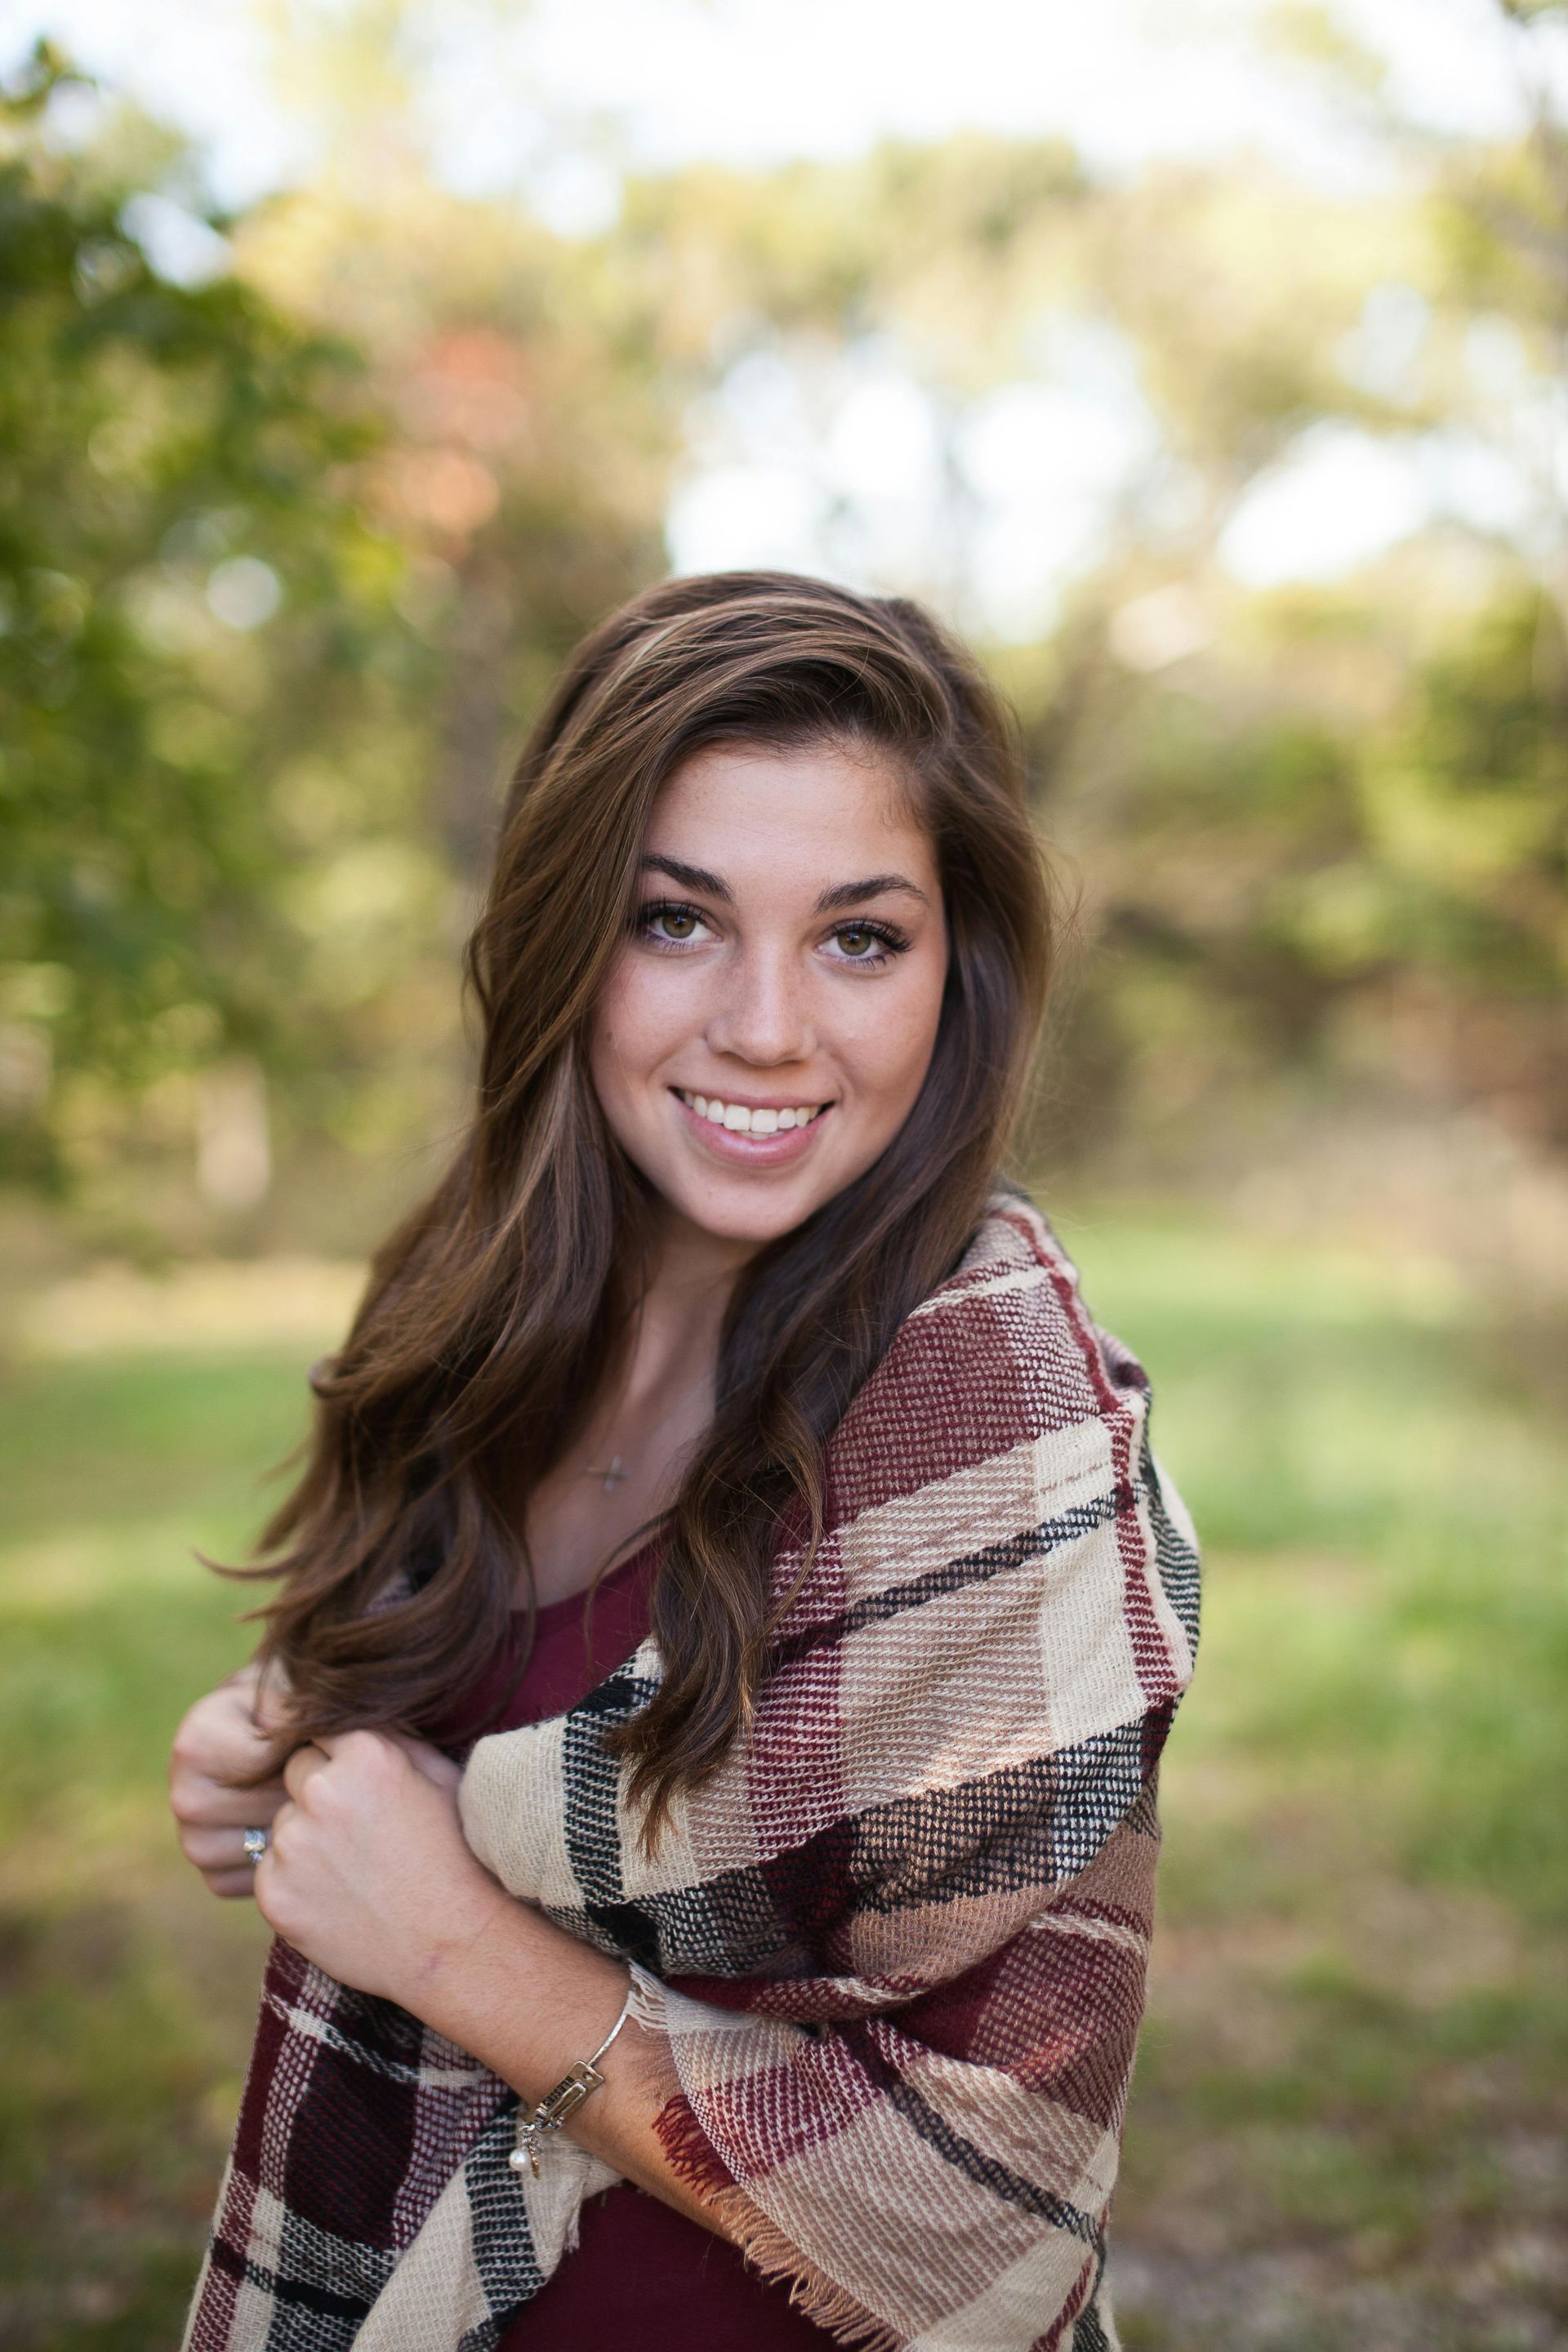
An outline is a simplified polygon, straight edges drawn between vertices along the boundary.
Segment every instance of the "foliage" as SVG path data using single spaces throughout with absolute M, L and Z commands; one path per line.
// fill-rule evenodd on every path
M 178 151 L 121 115 L 83 157 L 51 141 L 51 119 L 71 77 L 47 48 L 5 102 L 0 193 L 0 616 L 1 793 L 6 849 L 0 933 L 14 1111 L 11 1150 L 38 1174 L 63 1174 L 71 1104 L 95 1081 L 134 1094 L 237 1050 L 286 1063 L 331 1049 L 279 977 L 299 969 L 289 898 L 298 880 L 300 762 L 343 760 L 380 699 L 402 690 L 410 641 L 390 603 L 405 567 L 397 543 L 363 520 L 353 489 L 379 437 L 356 355 L 342 341 L 303 329 L 223 268 L 218 228 L 162 190 L 179 182 Z M 153 258 L 170 216 L 197 246 L 201 282 L 174 283 Z M 46 1047 L 59 1076 L 54 1089 L 25 1083 Z
M 1568 769 L 1563 753 L 1568 663 L 1559 607 L 1533 583 L 1514 578 L 1481 604 L 1405 638 L 1406 618 L 1363 593 L 1279 593 L 1175 678 L 1129 675 L 1106 651 L 1106 614 L 1087 614 L 1068 729 L 1057 704 L 1037 721 L 1051 818 L 1097 878 L 1100 951 L 1077 1009 L 1069 1118 L 1090 1150 L 1104 1132 L 1106 1092 L 1136 1104 L 1146 1129 L 1163 1116 L 1147 1072 L 1162 1060 L 1180 1072 L 1166 1133 L 1195 1132 L 1289 1075 L 1313 1080 L 1331 1100 L 1382 1027 L 1388 1040 L 1373 1067 L 1390 1098 L 1414 1091 L 1417 1052 L 1450 1100 L 1486 1108 L 1508 1129 L 1560 1151 L 1568 1076 L 1560 1006 L 1568 977 Z

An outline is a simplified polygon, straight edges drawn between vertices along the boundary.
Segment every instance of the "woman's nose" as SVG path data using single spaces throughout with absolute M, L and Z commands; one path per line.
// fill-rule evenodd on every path
M 711 1049 L 758 1065 L 773 1065 L 806 1059 L 816 1047 L 802 981 L 790 957 L 756 951 L 740 956 L 722 975 L 718 997 L 706 1026 L 707 1042 Z

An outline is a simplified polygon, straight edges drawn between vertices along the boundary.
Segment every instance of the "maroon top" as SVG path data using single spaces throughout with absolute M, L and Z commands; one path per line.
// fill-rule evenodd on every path
M 625 2182 L 584 2200 L 579 2242 L 500 2339 L 499 2352 L 603 2352 L 606 2344 L 631 2352 L 804 2352 L 836 2341 L 789 2305 L 786 2287 L 760 2279 L 733 2245 L 647 2192 Z M 599 1583 L 589 1604 L 578 1594 L 537 1610 L 534 1647 L 514 1693 L 497 1719 L 488 1720 L 514 1674 L 524 1620 L 514 1617 L 510 1640 L 444 1732 L 447 1744 L 460 1747 L 483 1731 L 510 1729 L 567 1711 L 636 1650 L 647 1632 L 648 1592 L 659 1547 L 655 1536 Z

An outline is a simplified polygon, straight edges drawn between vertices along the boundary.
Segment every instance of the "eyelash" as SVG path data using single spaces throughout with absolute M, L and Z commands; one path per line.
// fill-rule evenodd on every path
M 910 938 L 896 927 L 879 919 L 859 919 L 839 926 L 828 936 L 836 938 L 847 931 L 864 931 L 883 943 L 879 954 L 842 958 L 842 961 L 857 970 L 880 970 L 910 947 Z M 704 923 L 708 919 L 701 908 L 688 902 L 663 899 L 644 904 L 637 909 L 633 922 L 637 935 L 656 949 L 665 952 L 680 952 L 694 942 L 661 939 L 650 929 L 655 919 L 665 914 L 689 915 Z

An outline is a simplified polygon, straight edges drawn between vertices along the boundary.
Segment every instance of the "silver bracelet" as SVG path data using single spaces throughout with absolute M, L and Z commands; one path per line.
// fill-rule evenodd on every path
M 605 2039 L 588 2060 L 575 2062 L 559 2084 L 531 2108 L 521 2105 L 517 2113 L 514 2147 L 508 2157 L 509 2167 L 520 2172 L 528 2168 L 535 2179 L 541 2177 L 537 2148 L 543 2133 L 559 2131 L 565 2121 L 605 2080 L 597 2064 L 617 2037 L 630 2016 L 637 1992 L 635 1977 L 616 2020 Z

